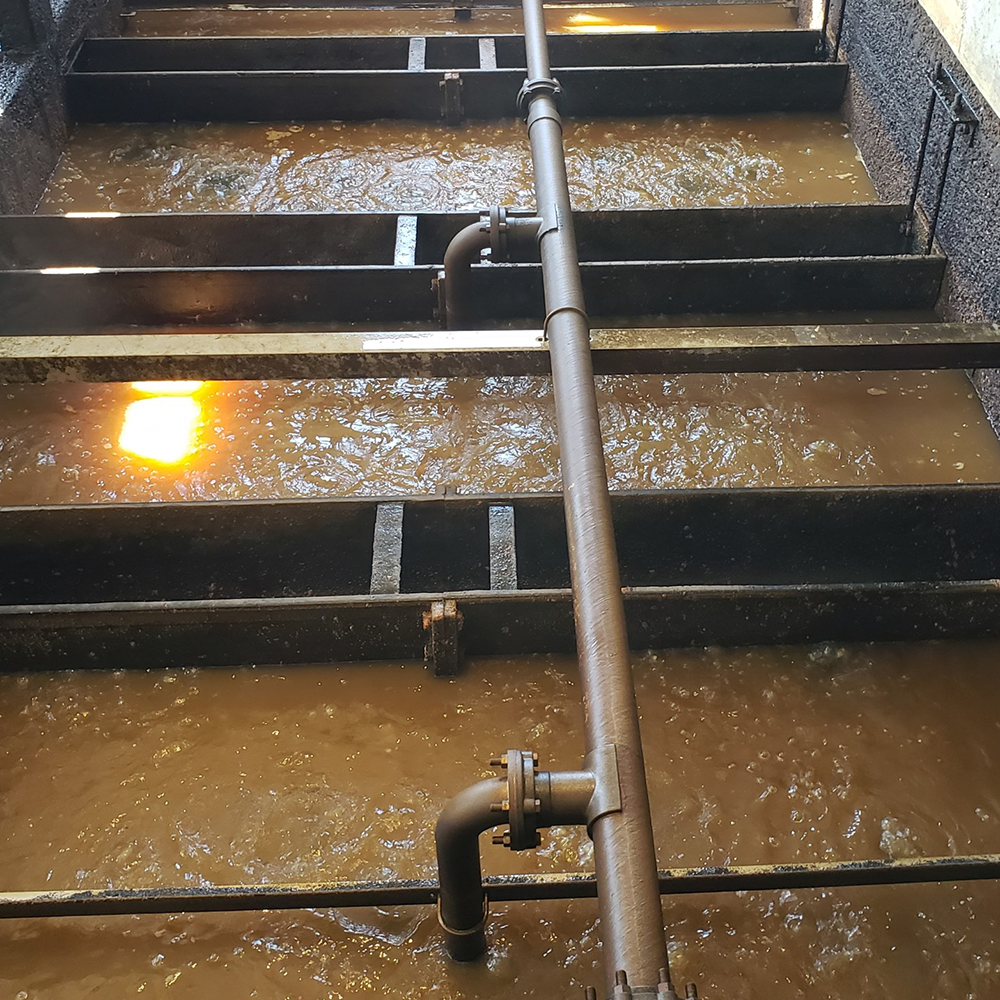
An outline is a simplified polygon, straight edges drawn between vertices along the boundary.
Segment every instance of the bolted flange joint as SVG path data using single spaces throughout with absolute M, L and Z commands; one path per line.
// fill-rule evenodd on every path
M 657 986 L 632 986 L 629 982 L 627 972 L 623 970 L 616 970 L 612 990 L 608 1000 L 681 1000 L 672 982 L 669 966 L 659 969 Z M 693 983 L 687 983 L 684 1000 L 698 1000 L 697 986 Z M 594 987 L 587 987 L 585 991 L 585 1000 L 597 1000 L 598 994 Z
M 536 775 L 539 756 L 534 752 L 511 749 L 501 756 L 493 758 L 490 763 L 507 774 L 506 800 L 491 805 L 492 811 L 506 813 L 510 827 L 502 833 L 493 837 L 493 843 L 517 851 L 534 849 L 540 845 L 542 839 L 538 831 L 542 802 L 536 795 Z

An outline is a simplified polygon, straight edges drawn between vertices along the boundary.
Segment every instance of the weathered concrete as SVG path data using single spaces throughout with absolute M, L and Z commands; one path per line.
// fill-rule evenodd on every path
M 905 201 L 912 187 L 924 117 L 929 97 L 928 73 L 939 60 L 955 75 L 982 123 L 972 143 L 958 135 L 938 227 L 938 243 L 949 259 L 939 311 L 946 320 L 994 321 L 1000 318 L 1000 119 L 975 86 L 946 41 L 917 0 L 846 0 L 841 52 L 852 67 L 844 113 L 881 198 Z M 920 198 L 920 209 L 930 212 L 947 128 L 947 117 L 939 108 L 935 116 Z M 995 428 L 1000 432 L 1000 371 L 977 371 L 973 377 Z M 831 21 L 835 27 L 841 4 L 834 0 Z
M 39 41 L 34 51 L 0 51 L 0 214 L 26 213 L 33 210 L 63 149 L 68 129 L 62 75 L 80 41 L 87 32 L 117 33 L 121 0 L 53 0 L 51 20 L 41 16 L 35 20 L 35 33 Z M 0 0 L 4 3 L 18 3 L 22 0 Z

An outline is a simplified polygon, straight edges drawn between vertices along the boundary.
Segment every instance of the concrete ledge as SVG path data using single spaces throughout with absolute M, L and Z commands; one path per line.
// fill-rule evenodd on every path
M 474 377 L 549 373 L 549 353 L 539 330 L 485 331 L 432 331 L 335 333 L 295 332 L 106 334 L 87 336 L 29 336 L 0 338 L 0 379 L 9 382 L 85 381 L 96 382 L 172 379 L 234 380 L 283 378 Z M 966 367 L 976 364 L 1000 364 L 1000 326 L 979 324 L 862 324 L 858 325 L 615 329 L 593 331 L 593 365 L 598 374 L 659 374 L 688 372 L 885 370 Z

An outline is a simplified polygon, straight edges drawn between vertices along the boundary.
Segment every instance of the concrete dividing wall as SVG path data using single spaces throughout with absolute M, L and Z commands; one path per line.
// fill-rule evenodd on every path
M 0 50 L 0 214 L 28 213 L 33 210 L 64 147 L 68 125 L 66 117 L 62 74 L 78 43 L 87 32 L 117 33 L 122 0 L 56 0 L 51 6 L 52 14 L 39 28 L 44 39 L 34 52 L 16 53 Z M 24 0 L 0 0 L 4 4 L 18 4 Z

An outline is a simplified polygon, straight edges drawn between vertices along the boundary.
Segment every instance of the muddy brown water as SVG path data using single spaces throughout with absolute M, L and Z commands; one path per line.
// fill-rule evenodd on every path
M 0 504 L 428 493 L 450 485 L 469 493 L 559 489 L 560 483 L 551 386 L 547 378 L 513 377 L 470 380 L 424 379 L 210 383 L 191 396 L 167 399 L 122 385 L 0 386 L 0 420 L 5 428 L 0 453 Z M 698 486 L 847 485 L 1000 480 L 1000 449 L 969 384 L 962 373 L 901 373 L 651 377 L 598 379 L 610 480 L 615 488 L 672 488 Z
M 517 34 L 523 31 L 519 9 L 476 9 L 468 20 L 457 20 L 452 9 L 393 11 L 388 10 L 240 9 L 236 8 L 216 8 L 137 11 L 123 18 L 123 34 L 139 36 L 244 35 L 388 35 Z M 646 7 L 562 5 L 545 10 L 548 31 L 559 33 L 594 33 L 707 30 L 795 29 L 796 11 L 781 4 L 748 3 L 744 4 Z
M 158 410 L 127 386 L 7 387 L 0 398 L 0 418 L 9 431 L 0 459 L 0 500 L 9 503 L 427 492 L 452 484 L 468 491 L 555 490 L 559 482 L 550 383 L 538 378 L 212 383 L 185 402 L 166 403 L 121 446 L 127 415 Z M 993 480 L 1000 474 L 997 443 L 964 374 L 806 374 L 599 379 L 612 484 L 621 488 Z M 103 127 L 79 128 L 42 204 L 43 212 L 471 209 L 495 202 L 529 203 L 530 170 L 521 123 L 474 125 L 455 131 L 404 123 Z M 841 120 L 825 115 L 570 122 L 566 138 L 576 207 L 871 201 L 876 195 Z M 153 465 L 142 457 L 168 452 L 179 459 Z
M 465 783 L 485 775 L 488 756 L 509 744 L 535 747 L 549 766 L 575 766 L 583 749 L 575 665 L 564 659 L 528 658 L 515 661 L 475 661 L 458 681 L 434 680 L 418 665 L 396 664 L 232 671 L 94 672 L 0 678 L 0 780 L 5 838 L 0 874 L 5 889 L 257 883 L 348 877 L 426 876 L 433 873 L 432 824 L 442 804 Z M 638 657 L 635 666 L 660 862 L 663 866 L 906 857 L 996 850 L 1000 841 L 997 643 L 941 645 L 791 648 L 663 653 Z M 594 901 L 493 905 L 488 961 L 466 969 L 448 964 L 430 907 L 15 921 L 0 926 L 1 995 L 58 1000 L 103 995 L 337 998 L 357 993 L 411 997 L 581 997 L 584 984 L 601 982 Z M 698 978 L 706 998 L 993 997 L 1000 985 L 1000 886 L 981 884 L 745 893 L 666 898 L 664 908 L 676 978 Z M 537 853 L 516 857 L 483 841 L 487 871 L 586 870 L 590 845 L 574 831 L 554 830 Z
M 407 122 L 383 121 L 371 123 L 284 123 L 146 126 L 106 125 L 77 127 L 39 208 L 44 213 L 103 211 L 416 211 L 477 210 L 496 204 L 528 206 L 531 202 L 530 155 L 521 121 L 481 124 L 450 129 Z M 878 198 L 842 121 L 833 115 L 789 114 L 714 117 L 688 116 L 567 122 L 565 132 L 572 201 L 579 210 L 671 206 L 867 202 Z
M 506 745 L 530 746 L 548 766 L 574 767 L 583 749 L 576 666 L 569 659 L 529 657 L 473 662 L 457 681 L 434 681 L 418 665 L 398 663 L 225 671 L 84 671 L 22 677 L 13 663 L 0 678 L 0 886 L 7 890 L 251 883 L 433 874 L 432 822 L 451 793 L 486 773 L 483 762 Z M 638 656 L 635 667 L 661 866 L 688 866 L 946 855 L 1000 850 L 998 643 L 676 651 Z M 449 483 L 471 491 L 558 488 L 550 386 L 541 378 L 240 383 L 193 386 L 5 386 L 0 392 L 0 503 L 423 492 Z M 12 921 L 0 926 L 0 997 L 63 1000 L 109 995 L 338 999 L 354 993 L 416 997 L 582 996 L 583 985 L 600 983 L 600 930 L 593 901 L 494 905 L 488 961 L 466 969 L 447 962 L 430 908 Z M 601 378 L 599 385 L 611 480 L 616 487 L 997 480 L 1000 450 L 962 373 L 917 373 Z M 992 997 L 1000 990 L 1000 887 L 987 883 L 689 896 L 664 901 L 676 979 L 697 978 L 705 998 Z M 328 191 L 328 138 L 342 129 L 261 129 L 87 130 L 77 136 L 44 211 L 404 207 L 461 207 L 433 175 L 451 162 L 411 139 L 404 155 L 381 158 L 359 140 L 363 165 L 423 162 L 405 183 Z M 839 201 L 872 197 L 863 173 L 840 132 L 843 169 L 802 150 L 799 162 L 762 142 L 751 178 L 740 157 L 687 197 L 664 162 L 678 142 L 641 133 L 656 164 L 642 176 L 622 135 L 576 161 L 576 200 L 595 207 L 623 197 L 665 204 L 812 199 L 833 174 Z M 521 856 L 486 847 L 487 871 L 585 871 L 592 852 L 577 831 L 555 830 L 537 853 Z M 518 159 L 466 168 L 468 208 L 525 192 L 505 176 Z M 229 163 L 237 180 L 220 185 L 208 176 Z

